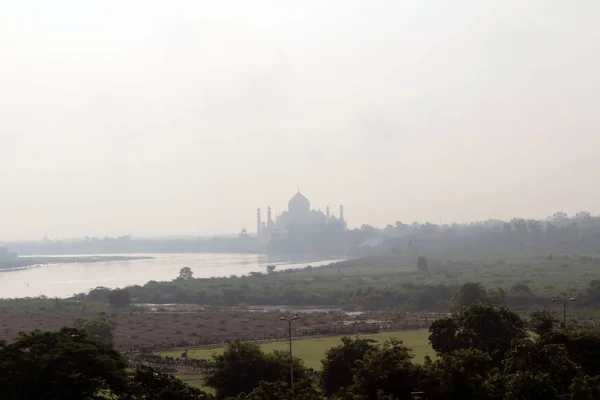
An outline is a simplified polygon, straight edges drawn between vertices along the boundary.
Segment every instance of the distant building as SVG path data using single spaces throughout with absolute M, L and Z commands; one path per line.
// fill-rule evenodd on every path
M 325 214 L 320 210 L 311 209 L 309 200 L 299 191 L 288 201 L 288 209 L 280 214 L 273 221 L 271 207 L 267 207 L 267 217 L 266 221 L 262 221 L 260 207 L 257 211 L 257 237 L 268 240 L 275 234 L 286 234 L 290 225 L 321 225 L 324 227 L 328 225 L 337 225 L 346 228 L 346 223 L 344 217 L 344 209 L 342 204 L 340 207 L 339 218 L 330 213 L 330 209 L 327 205 Z

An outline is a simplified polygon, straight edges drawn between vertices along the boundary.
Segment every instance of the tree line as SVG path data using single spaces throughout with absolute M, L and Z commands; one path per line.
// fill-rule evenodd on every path
M 408 310 L 445 311 L 452 308 L 454 293 L 467 287 L 475 288 L 473 297 L 481 301 L 484 297 L 489 304 L 517 307 L 544 307 L 551 303 L 552 294 L 534 290 L 530 283 L 518 280 L 504 288 L 498 287 L 485 287 L 480 283 L 468 281 L 466 285 L 437 283 L 426 284 L 408 281 L 405 274 L 370 278 L 367 270 L 362 276 L 349 276 L 342 280 L 335 273 L 327 274 L 327 269 L 336 271 L 359 260 L 340 263 L 318 268 L 324 273 L 312 275 L 309 268 L 297 271 L 285 271 L 264 273 L 254 273 L 249 276 L 222 278 L 208 278 L 194 279 L 192 270 L 188 266 L 183 276 L 169 282 L 151 282 L 122 289 L 96 288 L 85 294 L 76 295 L 73 299 L 107 303 L 117 307 L 122 307 L 132 303 L 173 304 L 196 304 L 206 306 L 278 306 L 282 305 L 301 306 L 327 306 L 351 309 L 384 310 L 401 307 Z M 600 304 L 600 280 L 591 280 L 577 292 L 578 304 L 594 307 Z M 589 258 L 589 261 L 576 261 L 590 265 L 600 265 L 600 259 Z M 414 272 L 419 276 L 427 278 L 431 275 Z M 525 265 L 515 275 L 527 271 Z M 422 268 L 421 261 L 417 261 L 417 267 Z
M 286 235 L 274 235 L 271 241 L 266 244 L 245 232 L 231 237 L 201 237 L 157 239 L 135 238 L 128 236 L 96 238 L 92 237 L 69 241 L 27 242 L 15 242 L 6 244 L 11 250 L 23 254 L 82 254 L 204 252 L 245 252 L 256 253 L 330 255 L 355 257 L 371 254 L 391 253 L 417 256 L 443 254 L 454 256 L 462 254 L 481 255 L 497 254 L 532 255 L 555 253 L 582 254 L 599 252 L 600 234 L 600 216 L 594 216 L 585 210 L 570 216 L 560 211 L 542 220 L 517 218 L 506 221 L 492 219 L 485 221 L 462 224 L 406 223 L 399 221 L 381 228 L 366 224 L 351 230 L 339 225 L 289 225 Z
M 447 224 L 439 225 L 431 223 L 418 224 L 420 223 L 405 224 L 399 221 L 380 229 L 365 224 L 360 229 L 367 237 L 380 239 L 377 245 L 361 249 L 368 254 L 385 252 L 409 254 L 414 256 L 423 255 L 445 254 L 447 258 L 463 255 L 475 256 L 492 254 L 537 256 L 555 253 L 572 254 L 598 254 L 600 239 L 600 216 L 592 216 L 589 212 L 583 211 L 571 217 L 561 211 L 543 220 L 514 218 L 509 221 L 493 220 L 463 224 Z

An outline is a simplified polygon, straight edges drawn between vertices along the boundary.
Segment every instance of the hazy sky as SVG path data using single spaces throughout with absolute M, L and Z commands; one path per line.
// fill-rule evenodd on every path
M 1 0 L 0 11 L 0 239 L 41 238 L 46 231 L 49 236 L 204 234 L 254 230 L 256 207 L 282 212 L 298 186 L 316 208 L 344 205 L 349 224 L 427 221 L 464 221 L 519 216 L 544 217 L 558 210 L 600 212 L 600 0 L 525 0 L 373 0 L 247 0 L 243 1 L 111 0 Z

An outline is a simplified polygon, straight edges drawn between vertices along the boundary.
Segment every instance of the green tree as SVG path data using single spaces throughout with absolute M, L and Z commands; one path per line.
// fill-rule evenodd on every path
M 487 298 L 486 303 L 492 305 L 499 306 L 506 305 L 506 300 L 505 302 L 506 296 L 505 291 L 501 288 L 493 288 L 487 292 Z
M 418 368 L 412 363 L 413 353 L 399 341 L 394 338 L 376 347 L 369 350 L 362 360 L 357 361 L 354 376 L 354 383 L 349 390 L 356 398 L 368 400 L 378 400 L 382 394 L 388 395 L 395 399 L 401 400 L 410 399 L 410 392 L 414 389 L 417 379 Z
M 530 371 L 518 372 L 514 374 L 506 375 L 502 378 L 504 385 L 504 395 L 503 400 L 559 400 L 559 395 L 549 374 L 540 372 Z
M 215 389 L 218 398 L 234 397 L 241 393 L 250 393 L 259 386 L 261 381 L 270 382 L 282 381 L 287 382 L 289 378 L 289 354 L 284 352 L 276 352 L 265 354 L 257 344 L 243 342 L 236 340 L 227 344 L 223 353 L 213 355 L 216 366 L 207 377 L 206 384 Z M 301 360 L 294 358 L 294 377 L 299 381 L 307 377 L 307 371 Z
M 527 284 L 523 283 L 517 283 L 511 287 L 510 290 L 511 293 L 517 295 L 532 295 L 533 293 L 531 289 Z
M 488 298 L 487 293 L 485 289 L 481 283 L 468 282 L 461 285 L 458 291 L 452 297 L 451 301 L 451 305 L 452 309 L 459 311 L 461 308 L 470 306 L 474 304 L 480 303 L 484 304 L 488 302 Z
M 214 397 L 206 393 L 185 383 L 171 375 L 157 371 L 150 367 L 144 366 L 138 366 L 131 375 L 128 393 L 121 398 L 124 400 L 210 400 Z
M 596 400 L 600 399 L 600 376 L 596 376 L 592 377 L 589 376 L 585 376 L 580 378 L 575 378 L 570 388 L 570 395 L 568 396 L 568 400 Z
M 353 382 L 353 372 L 357 361 L 363 359 L 368 351 L 372 350 L 375 346 L 376 341 L 368 339 L 362 339 L 358 337 L 354 339 L 346 337 L 341 339 L 342 344 L 331 348 L 326 352 L 325 357 L 322 361 L 322 369 L 319 384 L 325 395 L 330 396 L 343 388 L 349 387 Z
M 248 394 L 243 393 L 233 398 L 228 398 L 231 400 L 322 400 L 326 399 L 314 388 L 313 382 L 307 379 L 304 379 L 294 384 L 291 390 L 287 383 L 282 381 L 270 382 L 261 381 L 257 388 Z
M 83 331 L 72 328 L 64 328 L 57 332 L 34 332 L 21 335 L 11 344 L 0 343 L 0 399 L 36 400 L 60 400 L 99 399 L 104 398 L 101 393 L 108 392 L 118 395 L 124 393 L 128 385 L 128 378 L 125 361 L 120 354 L 109 345 L 90 339 Z
M 503 374 L 514 374 L 518 372 L 526 372 L 530 371 L 547 374 L 547 378 L 551 380 L 555 391 L 561 395 L 568 394 L 570 385 L 575 378 L 583 376 L 580 366 L 571 360 L 568 353 L 562 345 L 535 342 L 529 339 L 514 340 L 506 354 L 503 364 Z
M 110 289 L 106 287 L 99 286 L 89 292 L 86 297 L 88 301 L 107 303 L 109 300 L 111 289 Z
M 130 304 L 132 300 L 131 295 L 128 290 L 124 288 L 125 289 L 116 289 L 111 291 L 109 295 L 109 304 L 114 307 L 121 308 L 125 307 Z
M 116 325 L 105 312 L 100 312 L 97 317 L 93 318 L 83 319 L 80 318 L 75 321 L 74 327 L 85 332 L 91 340 L 99 341 L 99 342 L 112 345 L 114 342 L 114 330 Z
M 506 352 L 513 340 L 525 337 L 525 325 L 522 319 L 513 311 L 507 308 L 480 304 L 474 304 L 449 317 L 436 320 L 431 326 L 429 339 L 432 346 L 438 352 L 446 353 L 457 350 L 472 348 L 488 353 L 496 365 L 500 365 Z
M 600 360 L 600 332 L 587 330 L 574 330 L 570 331 L 554 331 L 540 337 L 539 341 L 543 344 L 556 344 L 564 347 L 572 360 L 581 367 L 584 373 L 591 376 L 595 376 L 600 375 L 600 363 L 597 361 Z
M 450 353 L 456 350 L 464 349 L 468 348 L 468 345 L 462 337 L 458 334 L 460 329 L 459 324 L 459 317 L 456 315 L 451 317 L 446 317 L 435 320 L 431 325 L 429 331 L 430 333 L 429 340 L 434 350 L 439 353 Z
M 495 390 L 486 379 L 494 367 L 490 355 L 476 349 L 465 349 L 446 354 L 441 354 L 437 360 L 432 361 L 427 357 L 423 369 L 423 377 L 421 381 L 421 387 L 427 395 L 430 400 L 443 400 L 450 399 L 475 400 L 488 399 Z
M 190 267 L 189 267 L 186 266 L 181 268 L 179 274 L 178 279 L 184 280 L 188 280 L 193 279 L 193 272 Z
M 548 333 L 554 330 L 554 326 L 560 322 L 551 312 L 544 310 L 542 311 L 536 311 L 532 313 L 528 322 L 530 329 L 540 335 Z

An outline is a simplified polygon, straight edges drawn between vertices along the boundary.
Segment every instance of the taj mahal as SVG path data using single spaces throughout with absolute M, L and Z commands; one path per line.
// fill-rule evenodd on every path
M 257 211 L 257 237 L 269 240 L 273 234 L 286 233 L 290 225 L 323 225 L 321 226 L 332 225 L 346 227 L 346 223 L 344 217 L 344 206 L 340 205 L 338 218 L 330 212 L 329 206 L 326 207 L 325 213 L 319 210 L 311 209 L 309 200 L 299 191 L 288 201 L 288 210 L 277 215 L 273 221 L 271 207 L 267 207 L 267 217 L 266 222 L 262 220 L 260 207 Z

